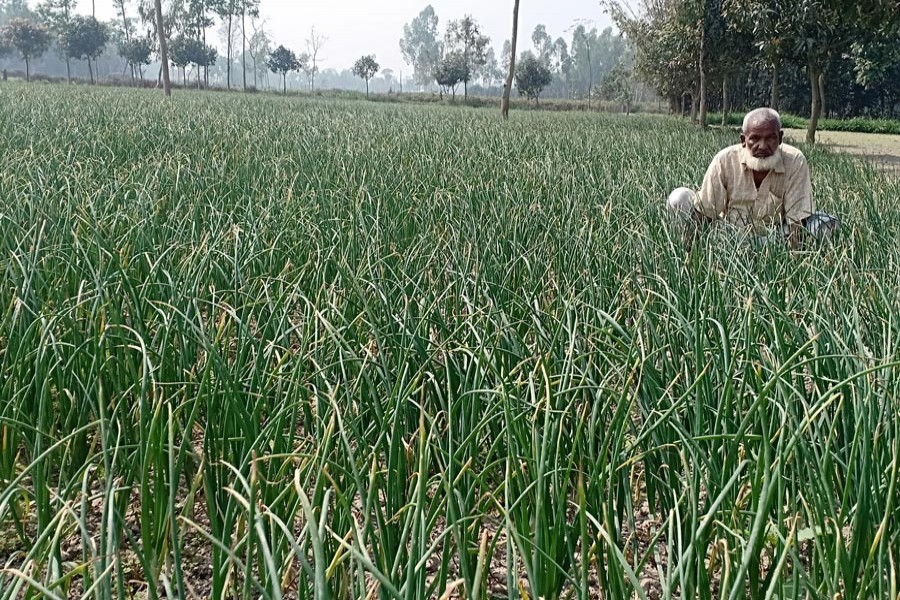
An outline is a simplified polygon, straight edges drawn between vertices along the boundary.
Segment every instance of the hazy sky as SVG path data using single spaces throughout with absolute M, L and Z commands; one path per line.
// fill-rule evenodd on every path
M 360 55 L 374 53 L 382 68 L 391 68 L 396 72 L 402 69 L 405 75 L 412 71 L 403 61 L 399 46 L 403 25 L 411 20 L 428 4 L 427 0 L 261 0 L 261 13 L 275 45 L 283 44 L 298 52 L 303 51 L 312 26 L 329 40 L 319 56 L 325 59 L 320 68 L 349 68 Z M 611 23 L 597 0 L 520 0 L 520 50 L 531 47 L 530 35 L 538 23 L 545 23 L 552 38 L 563 36 L 569 42 L 572 34 L 567 31 L 577 19 L 593 20 L 600 29 Z M 480 23 L 499 55 L 504 40 L 511 36 L 512 0 L 431 0 L 439 20 L 439 28 L 442 35 L 448 21 L 470 14 Z M 106 20 L 116 17 L 111 0 L 95 0 L 98 18 Z M 80 0 L 80 11 L 90 14 L 91 0 Z M 130 10 L 137 16 L 133 3 Z

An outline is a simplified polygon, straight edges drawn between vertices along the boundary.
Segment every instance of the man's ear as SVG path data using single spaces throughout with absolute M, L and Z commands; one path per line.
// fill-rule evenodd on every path
M 746 147 L 746 138 L 745 134 L 741 133 L 740 137 L 741 145 L 745 147 Z

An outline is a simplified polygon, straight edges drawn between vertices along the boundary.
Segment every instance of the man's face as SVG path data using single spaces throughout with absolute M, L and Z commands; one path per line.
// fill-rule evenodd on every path
M 775 154 L 783 139 L 783 131 L 780 131 L 775 121 L 767 120 L 763 122 L 752 123 L 747 132 L 741 134 L 741 140 L 742 146 L 748 150 L 753 157 L 758 158 L 767 158 Z

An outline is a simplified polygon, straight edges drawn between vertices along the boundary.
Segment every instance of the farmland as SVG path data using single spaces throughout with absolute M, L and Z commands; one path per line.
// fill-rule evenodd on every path
M 662 199 L 675 186 L 698 183 L 713 153 L 734 139 L 665 119 L 529 112 L 502 123 L 494 111 L 184 92 L 167 101 L 145 92 L 11 85 L 0 88 L 0 538 L 0 596 L 94 597 L 505 598 L 896 598 L 900 534 L 900 368 L 900 184 L 849 158 L 809 149 L 818 205 L 843 217 L 847 230 L 833 245 L 792 252 L 775 244 L 759 249 L 710 233 L 687 251 L 663 220 Z

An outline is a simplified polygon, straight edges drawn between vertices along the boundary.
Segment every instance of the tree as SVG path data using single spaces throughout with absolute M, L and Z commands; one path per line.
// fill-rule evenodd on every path
M 182 17 L 184 21 L 184 33 L 189 36 L 201 41 L 205 46 L 207 43 L 207 31 L 215 23 L 210 13 L 217 13 L 221 10 L 224 0 L 187 0 Z M 209 82 L 208 75 L 209 67 L 204 65 L 204 81 L 208 87 Z
M 501 104 L 501 113 L 504 120 L 508 119 L 509 106 L 510 100 L 510 94 L 514 76 L 515 68 L 515 62 L 518 26 L 518 22 L 519 0 L 515 0 L 513 11 L 512 38 L 511 38 L 507 70 L 507 74 Z M 504 47 L 504 55 L 505 53 L 505 45 Z
M 312 65 L 309 54 L 304 52 L 297 55 L 297 59 L 299 64 L 299 70 L 303 72 L 307 80 L 307 85 L 312 91 L 314 82 L 314 78 L 317 71 Z
M 556 61 L 555 67 L 565 85 L 566 90 L 565 94 L 568 98 L 570 94 L 569 88 L 571 81 L 571 77 L 573 61 L 568 49 L 568 45 L 564 39 L 561 37 L 554 42 L 553 53 Z
M 451 52 L 442 59 L 435 74 L 436 81 L 443 91 L 447 91 L 452 93 L 453 99 L 455 99 L 455 92 L 459 84 L 467 80 L 470 76 L 465 60 L 461 52 Z
M 400 41 L 400 48 L 406 63 L 413 67 L 415 82 L 423 88 L 431 84 L 435 78 L 435 72 L 440 62 L 442 49 L 438 36 L 438 18 L 432 6 L 430 5 L 424 9 L 409 23 L 404 26 L 404 34 Z
M 201 69 L 215 64 L 218 55 L 216 49 L 203 43 L 201 40 L 183 35 L 181 35 L 172 40 L 171 51 L 171 60 L 174 65 L 182 69 L 183 79 L 183 85 L 187 86 L 186 77 L 186 67 L 194 64 L 197 68 L 197 80 L 198 88 L 201 87 Z
M 352 69 L 353 74 L 365 80 L 366 84 L 366 96 L 369 97 L 369 81 L 380 69 L 380 67 L 376 60 L 374 55 L 367 55 L 358 59 L 355 63 Z
M 159 44 L 159 49 L 161 64 L 161 70 L 163 81 L 165 97 L 171 96 L 171 85 L 168 67 L 168 51 L 161 0 L 154 0 L 155 17 L 156 27 Z
M 310 36 L 307 40 L 307 46 L 310 66 L 309 71 L 311 92 L 315 90 L 315 76 L 318 71 L 318 55 L 324 45 L 328 39 L 316 33 L 314 26 L 311 30 Z
M 131 24 L 126 13 L 126 8 L 127 0 L 113 0 L 113 4 L 117 10 L 118 15 L 121 17 L 122 23 L 122 33 L 125 39 L 120 41 L 119 45 L 120 51 L 122 46 L 131 42 Z M 136 72 L 139 68 L 134 64 L 128 63 L 131 72 L 132 82 L 134 82 Z M 141 73 L 141 80 L 143 77 Z
M 173 39 L 169 48 L 170 54 L 170 59 L 172 63 L 176 68 L 181 69 L 182 75 L 182 85 L 186 88 L 186 67 L 191 64 L 190 57 L 190 51 L 188 47 L 190 39 L 182 35 Z
M 640 18 L 633 15 L 623 6 L 617 3 L 611 5 L 613 18 L 620 30 L 624 32 L 635 50 L 635 67 L 640 76 L 652 86 L 660 96 L 668 100 L 671 113 L 678 109 L 680 99 L 685 95 L 691 96 L 692 114 L 699 105 L 699 73 L 697 61 L 699 47 L 694 30 L 682 19 L 678 19 L 678 11 L 681 7 L 681 0 L 657 0 L 652 2 L 646 2 L 644 15 Z
M 283 77 L 283 90 L 286 95 L 286 79 L 289 72 L 300 70 L 300 64 L 294 52 L 281 45 L 269 55 L 267 62 L 267 67 L 274 73 L 281 73 Z
M 0 26 L 5 26 L 11 20 L 15 18 L 20 18 L 30 20 L 36 17 L 29 8 L 27 0 L 0 0 Z
M 631 76 L 631 72 L 622 64 L 618 64 L 609 71 L 601 82 L 599 89 L 601 98 L 605 100 L 618 103 L 626 114 L 630 114 L 631 103 L 633 98 Z
M 67 56 L 73 59 L 87 61 L 91 84 L 95 84 L 92 66 L 92 60 L 96 60 L 102 53 L 109 39 L 109 32 L 106 26 L 93 17 L 76 16 L 60 37 L 60 45 Z
M 231 70 L 233 54 L 233 20 L 238 8 L 238 0 L 223 0 L 215 5 L 216 12 L 223 22 L 225 28 L 226 46 L 226 87 L 231 90 Z
M 54 33 L 57 37 L 63 34 L 71 22 L 71 14 L 75 4 L 75 0 L 46 0 L 38 6 L 38 14 L 43 21 L 49 26 L 50 31 Z M 71 65 L 70 58 L 63 52 L 61 52 L 63 59 L 65 60 L 67 73 L 67 82 L 71 81 Z
M 264 22 L 258 29 L 256 26 L 256 21 L 254 18 L 251 22 L 253 29 L 253 33 L 250 39 L 248 51 L 253 62 L 253 66 L 254 74 L 253 73 L 254 88 L 259 88 L 257 77 L 259 72 L 258 61 L 265 58 L 271 52 L 270 39 L 265 29 Z
M 589 107 L 590 105 L 590 92 L 593 86 L 594 61 L 592 55 L 593 48 L 596 44 L 596 31 L 592 29 L 589 33 L 583 24 L 579 24 L 573 32 L 572 45 L 572 55 L 573 65 L 582 85 L 586 82 L 586 87 L 585 91 L 588 97 Z
M 536 57 L 531 52 L 525 52 L 522 56 L 516 69 L 516 84 L 520 95 L 525 95 L 530 99 L 534 99 L 537 105 L 539 102 L 539 96 L 543 89 L 552 82 L 552 74 L 544 61 Z
M 473 73 L 479 69 L 486 61 L 486 49 L 491 39 L 481 33 L 479 24 L 468 14 L 463 19 L 449 22 L 446 36 L 446 46 L 448 51 L 458 53 L 462 58 L 465 69 L 465 77 L 462 81 L 464 85 L 464 97 L 467 98 L 467 85 Z
M 30 83 L 30 63 L 31 59 L 39 57 L 45 53 L 50 44 L 50 34 L 46 28 L 40 25 L 21 18 L 14 18 L 0 31 L 0 37 L 6 45 L 16 50 L 25 62 L 26 70 L 26 81 Z
M 796 60 L 806 66 L 810 93 L 810 116 L 806 139 L 807 143 L 814 143 L 819 119 L 824 111 L 825 91 L 825 72 L 829 63 L 844 56 L 851 48 L 851 41 L 876 23 L 868 22 L 867 16 L 881 14 L 881 8 L 889 4 L 874 0 L 867 2 L 845 2 L 841 0 L 801 0 L 785 7 L 775 0 L 750 0 L 744 5 L 728 0 L 724 9 L 733 22 L 743 26 L 744 30 L 752 29 L 757 36 L 765 53 Z
M 730 29 L 737 34 L 752 39 L 759 50 L 765 63 L 771 70 L 772 77 L 769 106 L 778 111 L 780 102 L 780 76 L 782 62 L 790 55 L 787 41 L 789 34 L 789 22 L 783 13 L 788 7 L 782 3 L 765 0 L 724 0 L 723 13 Z
M 542 24 L 538 24 L 532 34 L 532 42 L 538 57 L 545 65 L 549 66 L 553 52 L 553 40 L 547 32 L 546 26 Z
M 388 90 L 389 93 L 393 91 L 393 86 L 395 79 L 394 71 L 389 68 L 381 70 L 381 74 L 385 84 L 385 86 Z
M 493 48 L 489 48 L 486 53 L 486 58 L 485 62 L 477 71 L 477 75 L 482 81 L 485 87 L 489 88 L 493 86 L 495 81 L 499 80 L 503 77 L 503 73 L 500 69 L 495 52 Z
M 133 74 L 136 70 L 143 83 L 143 77 L 142 66 L 150 64 L 150 58 L 153 51 L 152 41 L 146 37 L 137 37 L 124 42 L 120 45 L 118 50 L 120 55 L 132 69 Z
M 259 0 L 239 0 L 239 7 L 241 18 L 242 54 L 242 63 L 243 91 L 247 91 L 246 59 L 247 55 L 246 17 L 248 14 L 253 18 L 259 17 Z

